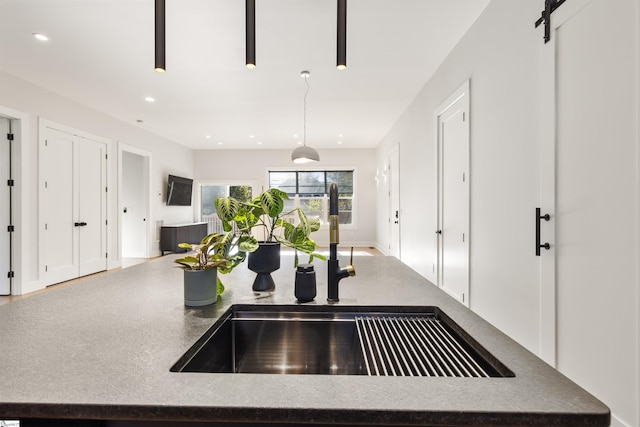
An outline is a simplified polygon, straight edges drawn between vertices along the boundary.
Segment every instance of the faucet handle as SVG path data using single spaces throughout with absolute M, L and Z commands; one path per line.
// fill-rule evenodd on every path
M 350 256 L 350 260 L 349 264 L 345 269 L 348 273 L 350 277 L 352 277 L 356 275 L 355 269 L 353 265 L 353 246 L 351 247 Z

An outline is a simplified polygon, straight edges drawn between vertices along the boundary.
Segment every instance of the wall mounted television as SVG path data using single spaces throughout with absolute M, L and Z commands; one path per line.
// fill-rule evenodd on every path
M 191 206 L 193 181 L 192 179 L 185 178 L 172 175 L 168 175 L 167 188 L 167 197 L 166 206 Z

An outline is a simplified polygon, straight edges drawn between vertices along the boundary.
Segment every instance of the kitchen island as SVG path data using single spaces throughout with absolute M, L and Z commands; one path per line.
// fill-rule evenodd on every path
M 302 375 L 199 373 L 170 372 L 170 368 L 232 304 L 295 304 L 293 257 L 283 255 L 282 267 L 272 275 L 277 285 L 274 292 L 255 293 L 250 289 L 255 274 L 242 265 L 228 275 L 220 275 L 227 289 L 216 304 L 196 309 L 183 306 L 182 271 L 172 266 L 173 254 L 125 269 L 100 274 L 78 282 L 0 306 L 0 419 L 22 419 L 23 426 L 42 425 L 150 426 L 286 424 L 397 425 L 464 425 L 609 426 L 610 412 L 605 405 L 405 265 L 390 257 L 355 257 L 356 276 L 340 281 L 340 306 L 437 306 L 516 375 L 508 378 L 461 378 L 373 377 L 358 375 Z M 316 261 L 318 296 L 309 305 L 326 305 L 326 263 Z

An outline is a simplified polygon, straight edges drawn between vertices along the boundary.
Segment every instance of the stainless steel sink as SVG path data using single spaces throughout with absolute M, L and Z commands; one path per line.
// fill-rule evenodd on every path
M 496 377 L 514 376 L 511 372 L 461 329 L 437 307 L 372 307 L 272 305 L 234 305 L 185 353 L 170 370 L 176 372 L 304 374 L 427 376 Z

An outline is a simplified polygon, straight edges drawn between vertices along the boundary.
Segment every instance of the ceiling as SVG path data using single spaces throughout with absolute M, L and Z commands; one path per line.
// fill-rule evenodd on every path
M 336 0 L 258 0 L 256 6 L 256 70 L 245 69 L 244 0 L 166 0 L 166 74 L 154 73 L 154 0 L 0 0 L 0 70 L 65 96 L 111 116 L 194 149 L 271 148 L 293 148 L 302 139 L 305 84 L 299 72 L 310 70 L 307 104 L 307 144 L 316 148 L 375 148 L 490 0 L 349 0 L 347 18 L 347 71 L 336 71 Z M 50 37 L 48 42 L 37 41 L 31 34 L 41 33 Z M 155 97 L 155 102 L 145 102 L 145 97 Z

